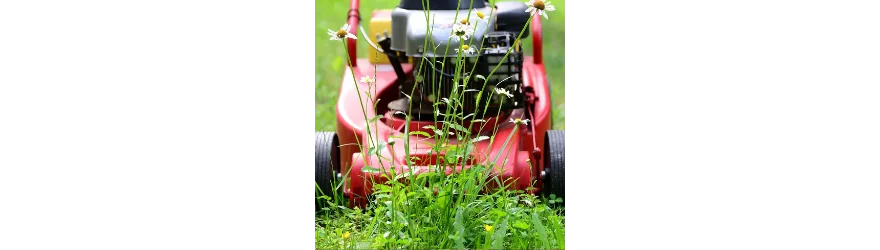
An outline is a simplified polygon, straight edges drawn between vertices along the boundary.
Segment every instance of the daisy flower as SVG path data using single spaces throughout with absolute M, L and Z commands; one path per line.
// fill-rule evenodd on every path
M 357 39 L 357 38 L 354 34 L 350 33 L 349 32 L 350 28 L 349 24 L 345 24 L 337 31 L 335 31 L 328 29 L 328 35 L 330 36 L 330 40 L 340 41 L 345 39 L 346 38 Z
M 529 119 L 523 119 L 517 118 L 515 119 L 510 119 L 510 122 L 518 125 L 525 124 L 523 125 L 528 125 Z
M 555 6 L 551 5 L 549 1 L 545 2 L 542 0 L 530 0 L 525 4 L 527 4 L 529 8 L 524 12 L 529 12 L 533 15 L 536 13 L 542 16 L 546 18 L 544 19 L 549 19 L 546 12 L 549 11 L 555 11 Z
M 473 47 L 469 47 L 471 46 L 464 44 L 466 45 L 462 45 L 462 49 L 461 50 L 462 51 L 466 54 L 471 54 L 475 53 L 475 51 Z M 460 49 L 456 49 L 457 54 L 459 52 L 461 51 L 459 50 Z
M 495 93 L 500 95 L 504 95 L 510 98 L 514 97 L 513 96 L 509 91 L 503 88 L 495 88 Z
M 375 79 L 374 79 L 369 76 L 364 76 L 360 78 L 360 82 L 366 84 L 371 84 L 375 82 Z
M 455 24 L 453 27 L 452 36 L 453 40 L 457 42 L 457 41 L 462 40 L 468 40 L 473 33 L 473 29 L 474 29 L 471 25 L 461 24 Z

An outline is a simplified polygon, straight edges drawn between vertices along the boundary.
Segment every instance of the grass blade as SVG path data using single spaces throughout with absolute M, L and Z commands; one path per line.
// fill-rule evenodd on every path
M 505 238 L 507 233 L 507 226 L 508 220 L 506 217 L 499 225 L 494 233 L 492 237 L 492 249 L 503 249 L 504 241 Z
M 539 236 L 539 238 L 542 244 L 542 249 L 547 249 L 551 247 L 548 241 L 548 236 L 545 229 L 543 225 L 538 217 L 537 213 L 532 213 L 532 222 L 534 225 Z

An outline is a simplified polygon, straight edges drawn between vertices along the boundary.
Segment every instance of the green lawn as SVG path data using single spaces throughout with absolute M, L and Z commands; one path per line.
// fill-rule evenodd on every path
M 345 53 L 337 42 L 328 41 L 327 29 L 337 30 L 345 23 L 350 1 L 335 0 L 333 1 L 316 1 L 316 23 L 315 36 L 316 46 L 315 71 L 316 131 L 335 131 L 335 107 L 345 63 Z M 554 0 L 550 2 L 558 9 L 549 13 L 550 19 L 542 22 L 544 30 L 544 55 L 545 65 L 551 85 L 553 109 L 553 129 L 564 129 L 565 113 L 564 115 L 565 99 L 564 93 L 565 87 L 564 51 L 565 43 L 564 38 L 565 0 Z M 361 1 L 360 11 L 365 30 L 368 26 L 369 18 L 374 9 L 394 9 L 400 0 Z M 364 59 L 367 55 L 367 44 L 359 41 L 358 46 L 358 56 Z M 531 54 L 531 36 L 524 42 L 527 56 Z

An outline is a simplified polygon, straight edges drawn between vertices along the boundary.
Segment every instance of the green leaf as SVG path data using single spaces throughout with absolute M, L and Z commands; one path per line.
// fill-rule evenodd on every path
M 376 155 L 378 154 L 380 150 L 384 148 L 386 146 L 386 142 L 380 141 L 379 141 L 377 145 L 373 147 L 370 147 L 367 153 L 367 156 Z
M 411 174 L 411 172 L 402 172 L 404 173 L 397 174 L 394 178 L 393 180 L 397 181 L 398 180 L 402 178 L 406 178 L 410 176 Z
M 540 221 L 538 217 L 537 213 L 532 213 L 532 224 L 534 224 L 540 240 L 542 244 L 542 248 L 547 249 L 551 248 L 551 247 L 547 239 L 547 234 L 545 229 L 543 225 Z
M 506 236 L 507 230 L 508 225 L 507 227 L 508 220 L 505 218 L 500 224 L 495 231 L 492 237 L 492 248 L 495 249 L 504 249 L 503 245 L 505 236 Z
M 362 167 L 362 172 L 367 173 L 379 173 L 382 171 L 379 169 L 367 166 L 363 166 L 365 167 Z
M 455 243 L 455 248 L 460 249 L 461 249 L 465 248 L 464 243 L 465 231 L 465 227 L 463 226 L 462 217 L 462 208 L 458 207 L 457 211 L 455 216 L 453 225 L 455 229 L 457 238 L 456 236 L 454 239 Z
M 518 220 L 519 221 L 514 222 L 513 226 L 517 228 L 524 229 L 528 229 L 529 227 L 528 223 L 523 222 Z
M 369 124 L 370 123 L 374 122 L 381 118 L 383 117 L 380 115 L 378 115 L 368 120 Z
M 489 139 L 491 138 L 488 136 L 479 136 L 475 138 L 470 140 L 470 142 L 477 142 Z
M 454 129 L 459 131 L 463 133 L 468 133 L 469 131 L 462 126 L 458 124 L 452 123 L 446 123 L 446 124 Z
M 411 134 L 409 135 L 421 135 L 426 137 L 430 137 L 430 134 L 427 133 L 422 131 L 414 131 L 409 133 Z

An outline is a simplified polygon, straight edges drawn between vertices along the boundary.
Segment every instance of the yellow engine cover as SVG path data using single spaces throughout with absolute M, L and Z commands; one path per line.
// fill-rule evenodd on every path
M 368 34 L 372 36 L 367 39 L 369 39 L 378 46 L 375 35 L 378 34 L 383 34 L 387 31 L 390 36 L 391 34 L 391 17 L 392 9 L 382 9 L 373 11 L 368 30 Z M 380 53 L 371 46 L 367 46 L 369 51 L 369 61 L 374 64 L 390 64 L 388 57 L 384 54 Z M 412 57 L 406 62 L 401 63 L 412 63 Z

